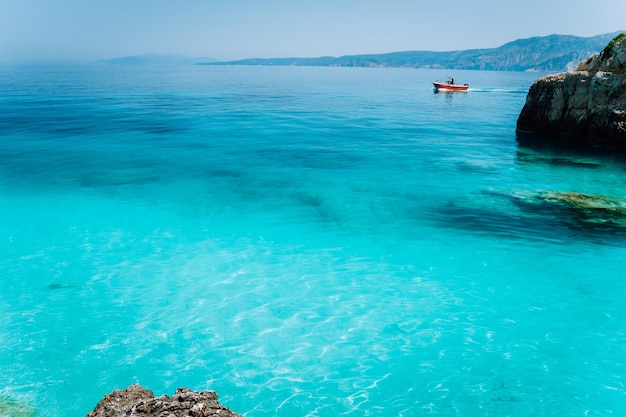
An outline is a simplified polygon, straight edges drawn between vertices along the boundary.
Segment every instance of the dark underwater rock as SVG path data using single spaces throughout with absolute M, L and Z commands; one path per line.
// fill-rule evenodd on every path
M 558 142 L 576 142 L 587 146 L 613 150 L 626 151 L 626 34 L 622 34 L 613 39 L 602 52 L 579 64 L 575 71 L 545 76 L 535 81 L 529 90 L 526 101 L 517 121 L 518 138 L 522 142 L 529 132 L 542 135 L 542 140 Z
M 166 396 L 155 397 L 153 392 L 135 384 L 123 390 L 115 390 L 104 397 L 87 417 L 205 417 L 242 417 L 219 403 L 217 394 L 213 391 L 194 392 L 186 388 L 178 388 L 173 397 Z
M 518 150 L 516 159 L 520 162 L 537 163 L 543 163 L 551 165 L 571 166 L 581 168 L 597 168 L 603 165 L 599 161 L 591 158 L 587 158 L 579 156 L 570 156 L 548 155 L 540 153 L 534 153 L 526 152 L 522 150 Z

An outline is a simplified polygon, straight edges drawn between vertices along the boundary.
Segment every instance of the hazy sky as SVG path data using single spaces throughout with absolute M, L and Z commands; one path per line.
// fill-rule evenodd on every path
M 554 34 L 590 36 L 626 29 L 626 0 L 597 0 L 589 2 L 580 0 L 451 0 L 445 1 L 397 0 L 169 0 L 0 0 L 0 61 L 30 59 L 91 60 L 149 53 L 178 54 L 194 57 L 211 57 L 222 60 L 256 57 L 312 57 L 417 50 L 445 51 L 449 50 L 496 47 L 515 39 Z

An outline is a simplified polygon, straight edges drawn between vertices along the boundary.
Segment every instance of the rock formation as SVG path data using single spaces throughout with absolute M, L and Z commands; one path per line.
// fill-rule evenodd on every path
M 540 133 L 545 140 L 564 142 L 613 150 L 626 151 L 626 34 L 621 34 L 613 39 L 603 51 L 580 63 L 576 69 L 572 72 L 546 76 L 535 81 L 530 88 L 526 101 L 517 122 L 518 138 L 526 137 L 528 132 Z
M 173 397 L 166 396 L 155 397 L 152 391 L 146 389 L 137 384 L 122 390 L 115 390 L 106 396 L 99 402 L 94 411 L 89 413 L 87 417 L 205 417 L 242 417 L 219 403 L 217 394 L 213 391 L 195 392 L 185 388 L 179 388 Z

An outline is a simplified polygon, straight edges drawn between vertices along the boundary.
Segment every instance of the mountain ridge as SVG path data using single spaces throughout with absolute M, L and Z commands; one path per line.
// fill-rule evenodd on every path
M 196 65 L 235 65 L 302 66 L 363 67 L 397 67 L 468 70 L 523 71 L 548 72 L 568 71 L 575 68 L 577 64 L 603 49 L 610 40 L 624 31 L 619 31 L 588 37 L 580 37 L 572 35 L 561 35 L 555 34 L 514 40 L 496 48 L 489 48 L 447 51 L 405 51 L 376 54 L 345 55 L 339 57 L 325 56 L 314 58 L 253 58 L 231 61 L 197 62 Z
M 182 55 L 172 54 L 160 54 L 151 53 L 147 54 L 126 56 L 101 60 L 97 62 L 112 65 L 191 65 L 200 63 L 204 64 L 216 62 L 216 59 L 207 57 L 193 58 Z

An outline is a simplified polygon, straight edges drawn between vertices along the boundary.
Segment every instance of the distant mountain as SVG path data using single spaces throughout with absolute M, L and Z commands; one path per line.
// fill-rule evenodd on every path
M 212 58 L 191 58 L 180 55 L 170 55 L 148 54 L 142 55 L 128 56 L 102 60 L 100 62 L 112 65 L 191 65 L 199 63 L 209 63 L 217 61 Z
M 485 70 L 556 72 L 571 70 L 580 62 L 586 60 L 589 56 L 602 50 L 621 31 L 589 37 L 580 37 L 568 35 L 554 35 L 515 40 L 497 48 L 462 50 L 445 52 L 423 51 L 411 51 L 364 55 L 352 55 L 337 57 L 301 58 L 274 58 L 266 59 L 256 58 L 223 62 L 204 62 L 200 64 L 225 65 L 263 65 L 361 67 L 398 67 Z

